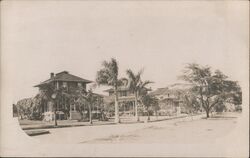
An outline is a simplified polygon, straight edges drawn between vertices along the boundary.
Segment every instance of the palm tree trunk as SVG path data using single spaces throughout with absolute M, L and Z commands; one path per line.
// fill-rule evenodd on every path
M 92 114 L 91 105 L 89 105 L 89 120 L 90 124 L 94 123 L 92 121 Z
M 117 89 L 116 87 L 114 94 L 115 92 L 115 118 L 114 122 L 116 123 L 120 123 L 119 115 L 119 111 L 118 100 L 118 96 Z
M 133 106 L 133 116 L 135 116 L 135 102 L 134 101 L 132 102 Z
M 156 118 L 157 121 L 158 119 L 158 114 L 157 110 L 155 110 Z
M 150 119 L 149 110 L 148 112 L 147 110 L 148 118 L 148 122 Z
M 57 126 L 57 119 L 56 115 L 57 109 L 57 105 L 58 101 L 56 100 L 55 104 L 54 107 L 55 105 L 54 116 L 55 126 Z
M 85 120 L 84 119 L 83 110 L 81 108 L 80 112 L 81 116 L 81 121 Z
M 141 121 L 139 120 L 138 111 L 138 94 L 139 93 L 135 92 L 135 117 L 137 122 Z

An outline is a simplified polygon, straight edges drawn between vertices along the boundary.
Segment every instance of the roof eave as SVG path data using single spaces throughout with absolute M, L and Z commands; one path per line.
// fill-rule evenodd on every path
M 32 87 L 40 87 L 48 83 L 43 83 L 39 84 Z
M 88 83 L 92 83 L 94 81 L 86 80 L 85 81 L 79 80 L 70 80 L 56 79 L 52 80 L 55 81 L 59 81 L 72 82 L 80 82 L 88 84 Z

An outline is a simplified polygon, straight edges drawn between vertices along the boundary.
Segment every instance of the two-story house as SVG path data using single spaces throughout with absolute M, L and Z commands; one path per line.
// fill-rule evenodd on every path
M 50 78 L 48 80 L 44 81 L 39 84 L 34 86 L 34 87 L 38 87 L 41 92 L 43 90 L 45 85 L 47 84 L 51 84 L 57 89 L 59 89 L 61 87 L 67 89 L 68 93 L 72 93 L 73 91 L 77 89 L 77 87 L 81 87 L 85 89 L 86 91 L 86 86 L 87 84 L 92 82 L 92 81 L 81 78 L 77 76 L 75 76 L 66 71 L 63 71 L 55 74 L 53 73 L 50 74 Z M 81 115 L 80 114 L 77 110 L 77 106 L 74 104 L 72 105 L 71 103 L 67 102 L 62 99 L 62 103 L 57 106 L 58 115 L 59 113 L 61 119 L 65 119 L 65 118 L 74 120 L 76 119 L 80 119 Z M 53 104 L 50 102 L 46 102 L 46 103 L 42 105 L 42 111 L 46 120 L 52 120 L 53 118 L 54 117 L 52 112 L 54 111 Z M 64 111 L 66 109 L 69 108 L 69 117 L 65 116 L 66 115 Z M 61 118 L 61 115 L 63 115 L 63 117 Z
M 117 91 L 118 95 L 119 113 L 122 115 L 135 115 L 135 96 L 134 92 L 130 90 L 129 86 L 129 82 L 125 81 L 123 81 L 123 85 L 118 87 Z M 103 92 L 108 92 L 109 96 L 108 95 L 109 99 L 110 102 L 114 102 L 114 98 L 115 98 L 114 94 L 114 90 L 115 89 L 111 88 L 106 90 Z M 146 93 L 151 90 L 146 88 L 145 88 L 145 91 Z M 142 108 L 141 106 L 143 105 L 139 104 L 138 107 L 138 108 Z

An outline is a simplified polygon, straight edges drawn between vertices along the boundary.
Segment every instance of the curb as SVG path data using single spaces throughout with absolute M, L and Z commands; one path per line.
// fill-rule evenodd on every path
M 43 127 L 24 127 L 21 129 L 26 130 L 41 129 L 46 129 L 61 128 L 75 127 L 86 126 L 93 126 L 108 125 L 116 125 L 116 123 L 110 122 L 111 123 L 99 124 L 93 124 L 77 125 L 60 125 L 56 126 L 52 125 L 48 125 Z M 183 118 L 192 117 L 190 116 L 179 116 L 177 117 L 167 118 L 163 119 L 148 121 L 146 122 L 150 123 L 163 121 L 176 119 Z M 137 122 L 122 122 L 117 124 L 130 124 L 143 123 L 147 123 L 144 121 L 141 121 Z M 199 114 L 195 115 L 193 115 L 191 116 L 196 116 L 201 115 L 203 114 Z
M 25 131 L 26 134 L 30 136 L 34 136 L 39 135 L 47 134 L 51 133 L 47 130 L 36 130 L 34 131 Z
M 156 120 L 151 120 L 153 121 L 149 120 L 148 123 L 157 122 L 168 120 L 170 120 L 182 118 L 186 118 L 190 117 L 199 116 L 203 114 L 195 114 L 197 115 L 188 116 L 190 115 L 185 116 L 181 116 L 169 118 L 162 119 Z

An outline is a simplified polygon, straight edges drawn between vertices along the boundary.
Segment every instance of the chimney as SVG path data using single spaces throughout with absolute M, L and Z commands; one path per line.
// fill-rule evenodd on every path
M 54 77 L 54 73 L 50 73 L 50 78 L 53 78 Z

